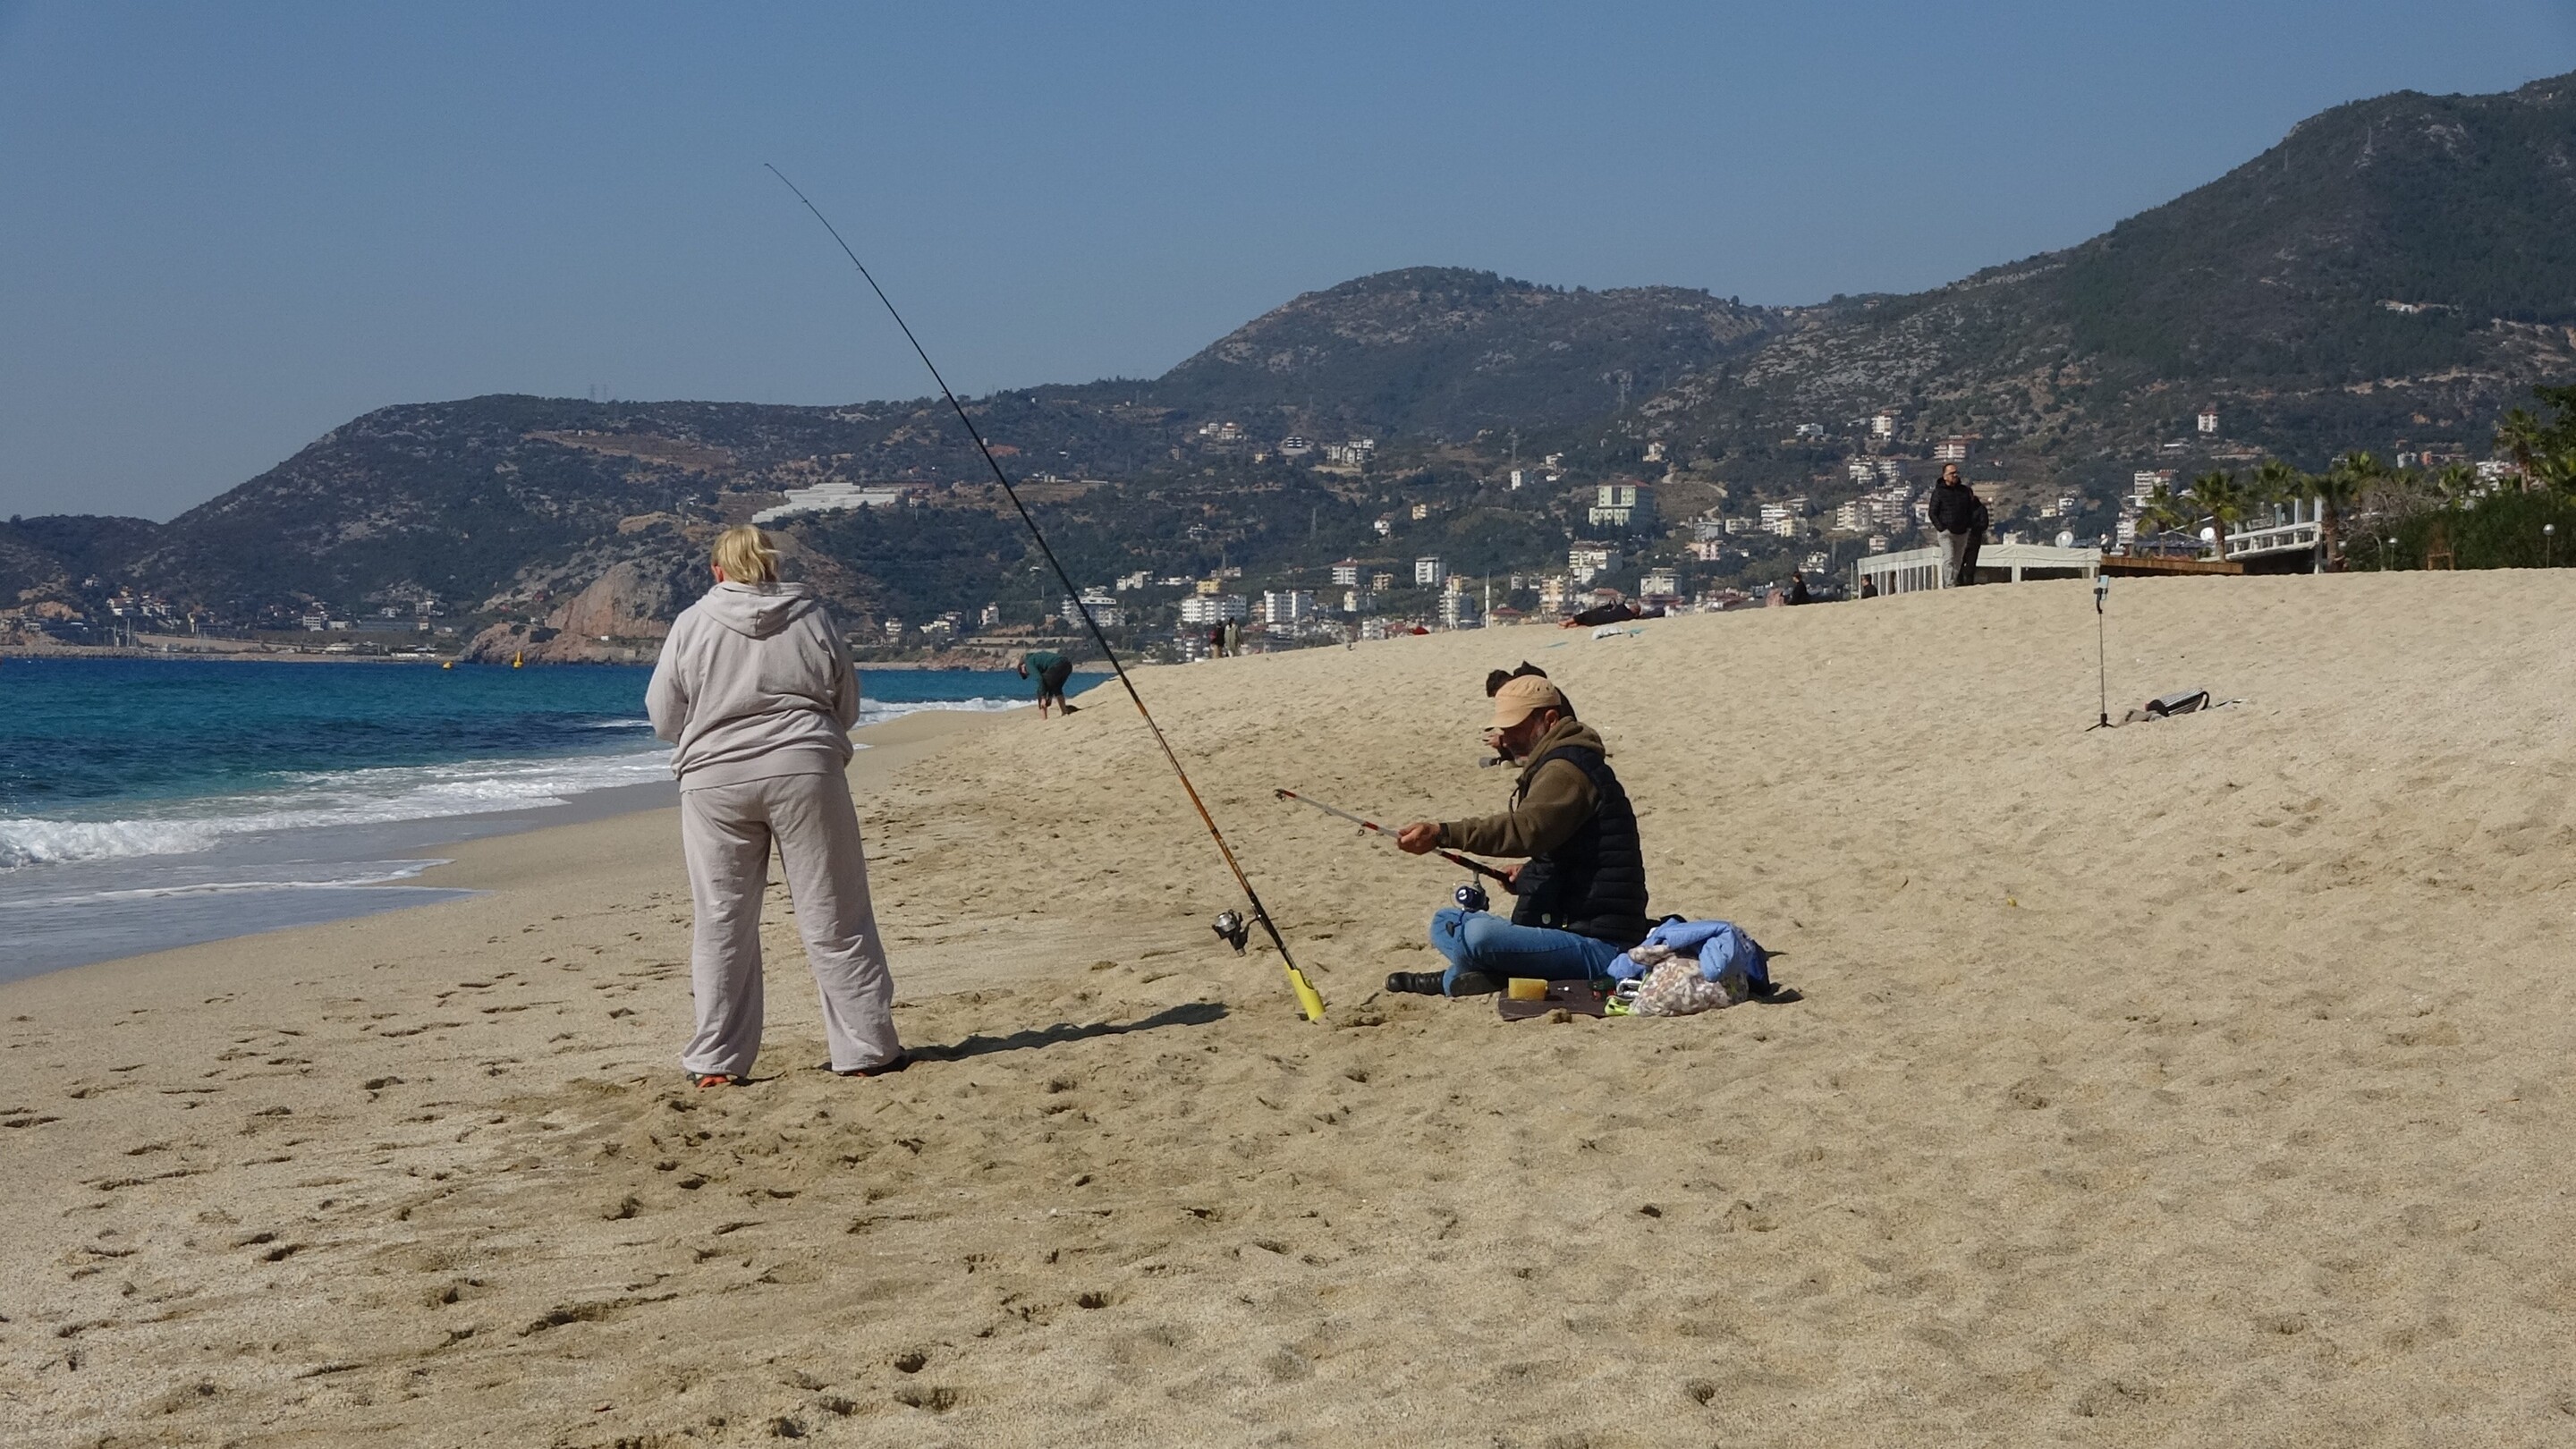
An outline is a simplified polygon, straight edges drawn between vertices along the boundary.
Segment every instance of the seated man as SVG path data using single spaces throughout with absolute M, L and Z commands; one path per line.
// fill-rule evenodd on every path
M 1458 995 L 1500 990 L 1505 978 L 1590 979 L 1651 930 L 1647 885 L 1635 816 L 1596 732 L 1576 720 L 1561 693 L 1542 676 L 1506 680 L 1494 693 L 1496 745 L 1514 760 L 1528 761 L 1516 784 L 1510 808 L 1500 814 L 1449 823 L 1414 822 L 1399 832 L 1398 846 L 1415 855 L 1445 848 L 1498 857 L 1526 857 L 1510 885 L 1516 901 L 1511 919 L 1453 908 L 1435 914 L 1431 942 L 1451 963 L 1446 973 L 1395 973 L 1388 990 Z

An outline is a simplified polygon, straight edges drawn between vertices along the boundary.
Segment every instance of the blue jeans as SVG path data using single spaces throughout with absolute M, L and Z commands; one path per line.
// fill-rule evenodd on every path
M 1619 945 L 1566 931 L 1514 925 L 1500 915 L 1452 908 L 1436 912 L 1429 932 L 1432 945 L 1451 963 L 1443 978 L 1443 994 L 1454 994 L 1458 975 L 1472 970 L 1500 980 L 1514 976 L 1552 980 L 1587 979 L 1604 974 L 1609 963 L 1624 951 Z

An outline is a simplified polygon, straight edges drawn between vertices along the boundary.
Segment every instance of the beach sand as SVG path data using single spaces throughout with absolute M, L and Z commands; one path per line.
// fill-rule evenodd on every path
M 2095 622 L 2082 584 L 2037 584 L 1648 623 L 1615 639 L 1525 627 L 1139 672 L 1138 681 L 1324 996 L 1327 1025 L 1301 1020 L 1267 951 L 1237 960 L 1206 929 L 1234 888 L 1132 711 L 1105 690 L 1070 720 L 918 716 L 884 727 L 854 769 L 916 1068 L 878 1081 L 833 1078 L 784 902 L 771 911 L 771 1035 L 754 1087 L 698 1093 L 683 1084 L 688 904 L 669 811 L 469 843 L 426 883 L 487 887 L 476 899 L 72 970 L 0 988 L 0 1390 L 12 1441 L 33 1444 L 1438 1444 L 1519 1445 L 2540 1444 L 2576 1441 L 2576 972 L 2574 572 L 2119 581 L 2110 595 L 2112 709 L 2185 686 L 2242 704 L 2095 733 Z M 1645 831 L 1657 909 L 1745 922 L 1805 999 L 1670 1021 L 1499 1022 L 1490 1003 L 1379 996 L 1386 971 L 1435 966 L 1421 931 L 1457 876 L 1269 795 L 1282 784 L 1392 820 L 1494 809 L 1510 775 L 1475 766 L 1486 668 L 1545 666 L 1608 737 Z

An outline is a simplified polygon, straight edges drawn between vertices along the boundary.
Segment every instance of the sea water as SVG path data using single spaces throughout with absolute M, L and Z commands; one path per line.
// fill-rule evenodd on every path
M 642 709 L 647 669 L 339 662 L 8 659 L 0 662 L 0 979 L 189 943 L 391 909 L 462 894 L 405 885 L 455 840 L 666 803 L 672 797 L 667 748 L 652 737 Z M 892 670 L 863 672 L 862 724 L 924 709 L 1001 709 L 1028 702 L 1035 688 L 1006 673 Z

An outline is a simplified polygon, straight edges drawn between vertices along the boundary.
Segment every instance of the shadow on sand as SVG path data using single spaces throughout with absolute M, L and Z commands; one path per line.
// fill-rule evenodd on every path
M 1014 1032 L 1005 1036 L 972 1035 L 946 1046 L 917 1046 L 909 1048 L 909 1055 L 921 1062 L 952 1061 L 1006 1051 L 1041 1048 L 1062 1043 L 1179 1026 L 1206 1026 L 1227 1017 L 1229 1011 L 1222 1003 L 1196 1002 L 1181 1004 L 1131 1022 L 1102 1022 L 1083 1025 L 1063 1024 Z

